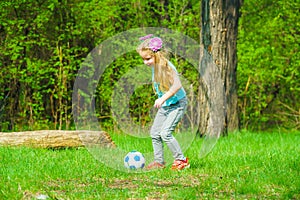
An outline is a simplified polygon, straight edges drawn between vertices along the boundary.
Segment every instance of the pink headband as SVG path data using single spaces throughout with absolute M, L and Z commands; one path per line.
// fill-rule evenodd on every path
M 149 48 L 154 52 L 156 52 L 162 48 L 163 43 L 161 39 L 162 38 L 156 37 L 154 37 L 153 34 L 148 34 L 150 35 L 147 35 L 138 39 L 141 41 L 144 41 L 150 38 L 152 39 L 149 42 Z

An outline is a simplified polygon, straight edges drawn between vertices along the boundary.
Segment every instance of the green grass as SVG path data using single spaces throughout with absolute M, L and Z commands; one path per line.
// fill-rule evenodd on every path
M 85 148 L 57 150 L 27 148 L 23 147 L 0 147 L 0 199 L 33 199 L 40 194 L 45 194 L 51 199 L 147 199 L 194 199 L 300 199 L 300 133 L 281 134 L 277 133 L 265 133 L 261 134 L 255 133 L 244 132 L 231 134 L 227 137 L 220 138 L 212 152 L 204 158 L 198 158 L 200 148 L 202 143 L 202 139 L 196 139 L 185 154 L 190 158 L 191 168 L 187 170 L 179 172 L 172 171 L 168 168 L 163 170 L 144 173 L 128 173 L 114 170 L 97 161 Z M 131 149 L 125 145 L 135 143 L 134 139 L 129 137 L 124 138 L 113 136 L 118 145 Z M 147 143 L 151 140 L 139 143 L 146 149 L 152 145 Z

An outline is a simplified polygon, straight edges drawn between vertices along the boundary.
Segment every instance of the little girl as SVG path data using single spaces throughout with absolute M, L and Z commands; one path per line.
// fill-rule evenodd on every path
M 151 34 L 139 39 L 143 42 L 138 46 L 137 50 L 146 65 L 152 67 L 152 80 L 155 91 L 158 96 L 153 106 L 159 108 L 150 131 L 154 153 L 154 161 L 145 168 L 149 170 L 165 167 L 163 147 L 163 143 L 164 141 L 172 153 L 175 160 L 170 169 L 176 170 L 180 170 L 191 167 L 187 159 L 184 155 L 177 140 L 172 134 L 176 126 L 181 119 L 187 107 L 187 102 L 186 93 L 182 86 L 175 67 L 167 58 L 167 52 L 163 47 L 163 42 L 160 37 L 155 37 Z

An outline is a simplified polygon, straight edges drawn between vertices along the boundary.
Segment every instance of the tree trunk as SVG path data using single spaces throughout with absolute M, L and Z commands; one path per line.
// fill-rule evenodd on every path
M 238 27 L 239 8 L 241 4 L 240 0 L 202 0 L 201 5 L 202 10 L 201 15 L 202 28 L 201 29 L 201 46 L 204 51 L 203 55 L 201 55 L 201 64 L 204 65 L 211 59 L 214 64 L 215 68 L 209 69 L 211 83 L 205 83 L 200 77 L 199 100 L 201 107 L 199 130 L 200 134 L 203 135 L 207 133 L 210 125 L 209 122 L 211 118 L 215 118 L 214 123 L 221 120 L 221 134 L 226 135 L 228 131 L 233 131 L 238 129 L 239 120 L 238 119 L 237 94 L 236 72 L 237 66 L 237 51 L 236 46 Z M 217 91 L 218 78 L 220 78 L 223 90 L 224 91 Z
M 104 147 L 116 147 L 109 134 L 103 131 L 72 131 L 50 130 L 43 130 L 39 131 L 14 132 L 0 132 L 0 146 L 27 146 L 31 147 L 52 148 L 79 147 L 92 144 L 92 145 L 96 146 L 98 145 Z

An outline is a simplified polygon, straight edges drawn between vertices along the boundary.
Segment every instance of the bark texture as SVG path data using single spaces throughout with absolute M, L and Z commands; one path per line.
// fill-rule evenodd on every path
M 214 99 L 217 95 L 223 95 L 220 91 L 216 91 L 216 86 L 210 87 L 208 83 L 204 84 L 200 77 L 201 86 L 199 89 L 199 100 L 202 110 L 200 118 L 199 131 L 201 134 L 205 134 L 208 130 L 209 126 L 209 119 L 213 117 L 212 115 L 219 115 L 217 120 L 223 120 L 222 134 L 226 135 L 228 131 L 234 131 L 239 128 L 237 100 L 237 85 L 236 80 L 237 58 L 237 39 L 238 27 L 239 9 L 241 4 L 241 0 L 202 0 L 201 7 L 201 19 L 202 23 L 201 36 L 201 46 L 205 51 L 201 58 L 202 58 L 201 63 L 203 63 L 203 58 L 206 59 L 205 53 L 208 53 L 217 68 L 210 71 L 212 84 L 220 77 L 223 85 L 224 99 L 220 98 Z M 209 108 L 211 104 L 214 100 L 222 104 L 223 109 L 215 108 L 213 112 Z M 218 107 L 218 103 L 213 104 Z M 218 75 L 212 73 L 218 73 Z
M 101 131 L 73 131 L 51 130 L 43 130 L 39 131 L 35 131 L 15 132 L 0 132 L 0 146 L 27 146 L 31 147 L 52 148 L 79 147 L 92 144 L 93 146 L 98 145 L 104 147 L 116 147 L 115 143 L 112 140 L 110 136 L 107 132 Z

